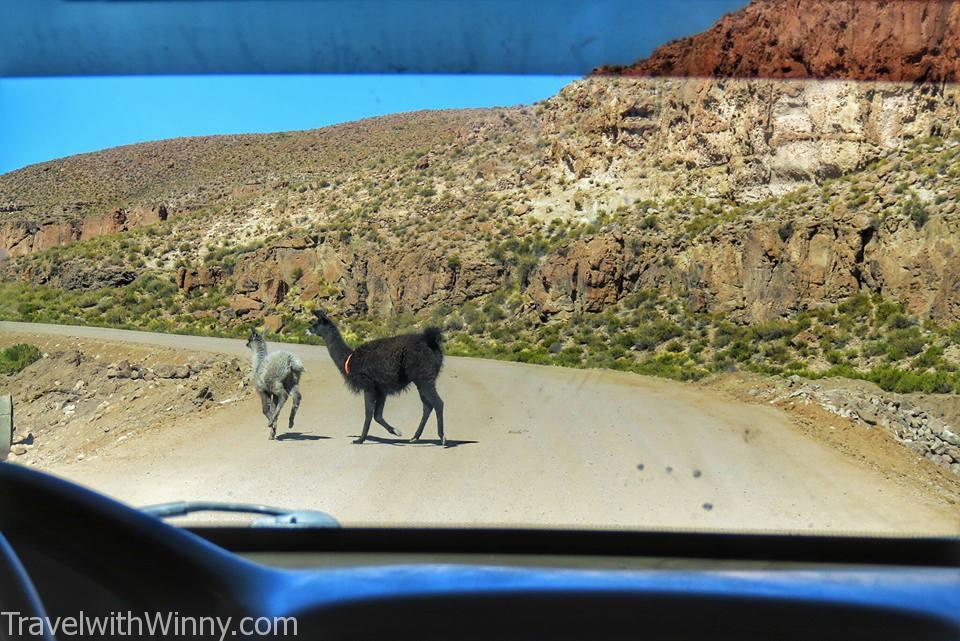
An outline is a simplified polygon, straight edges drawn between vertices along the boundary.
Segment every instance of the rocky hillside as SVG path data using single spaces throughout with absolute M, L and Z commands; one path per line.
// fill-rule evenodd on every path
M 921 82 L 956 82 L 960 76 L 960 3 L 951 0 L 753 0 L 746 8 L 725 17 L 705 33 L 678 40 L 658 49 L 653 56 L 626 67 L 605 67 L 599 72 L 643 76 L 681 76 L 747 78 L 791 78 Z
M 615 367 L 685 378 L 736 367 L 758 371 L 863 377 L 900 392 L 959 390 L 960 252 L 960 96 L 954 84 L 595 76 L 572 83 L 549 100 L 528 107 L 401 114 L 307 132 L 174 140 L 124 147 L 45 163 L 0 176 L 1 316 L 12 318 L 233 334 L 255 321 L 292 340 L 300 340 L 308 309 L 320 305 L 350 319 L 350 331 L 362 338 L 432 320 L 446 324 L 452 351 L 566 365 Z M 937 6 L 953 17 L 952 3 L 885 3 L 882 11 L 907 11 L 898 5 L 929 5 L 921 29 L 943 78 L 952 60 L 940 55 Z M 758 2 L 718 24 L 745 46 L 753 32 L 730 30 L 729 23 L 751 17 L 774 26 L 789 2 Z
M 168 140 L 120 147 L 39 164 L 0 176 L 0 247 L 9 255 L 16 256 L 134 228 L 199 211 L 246 207 L 265 202 L 273 204 L 279 195 L 319 192 L 344 183 L 361 172 L 394 166 L 401 160 L 417 159 L 434 145 L 441 150 L 497 119 L 483 111 L 440 111 L 384 117 L 311 131 L 263 135 L 222 136 Z
M 576 312 L 600 312 L 638 290 L 694 291 L 699 306 L 743 322 L 769 320 L 867 292 L 905 303 L 910 312 L 948 324 L 960 320 L 952 259 L 956 245 L 958 95 L 956 88 L 926 85 L 590 78 L 572 84 L 554 98 L 530 108 L 406 115 L 299 134 L 226 138 L 215 161 L 210 150 L 220 139 L 185 140 L 106 151 L 142 177 L 174 163 L 181 171 L 151 183 L 101 181 L 97 173 L 110 164 L 98 153 L 32 167 L 0 178 L 4 200 L 41 203 L 5 215 L 7 229 L 39 231 L 7 246 L 6 279 L 76 291 L 125 286 L 149 274 L 176 286 L 185 297 L 221 292 L 212 309 L 198 310 L 223 323 L 290 312 L 277 306 L 293 296 L 298 303 L 321 303 L 351 315 L 382 317 L 468 302 L 509 287 L 538 318 L 565 318 Z M 88 175 L 73 189 L 35 177 L 65 170 Z M 63 203 L 82 197 L 91 202 L 89 216 L 63 219 Z M 82 232 L 72 243 L 48 232 L 63 226 Z M 106 215 L 117 225 L 97 227 Z

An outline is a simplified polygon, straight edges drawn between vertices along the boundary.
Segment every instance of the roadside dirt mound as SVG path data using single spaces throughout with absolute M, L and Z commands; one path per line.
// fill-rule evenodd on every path
M 903 395 L 884 392 L 871 383 L 846 379 L 825 379 L 813 382 L 797 378 L 777 378 L 739 372 L 718 377 L 704 383 L 707 387 L 720 390 L 740 400 L 774 406 L 788 413 L 800 431 L 830 446 L 904 487 L 927 487 L 952 505 L 960 505 L 960 466 L 953 457 L 960 453 L 955 444 L 957 436 L 935 408 L 929 408 L 919 395 Z M 939 395 L 944 400 L 954 395 Z
M 0 391 L 14 395 L 15 427 L 11 460 L 24 464 L 43 465 L 66 459 L 81 459 L 141 433 L 164 426 L 177 419 L 206 414 L 248 396 L 247 369 L 239 359 L 222 355 L 184 352 L 165 348 L 150 348 L 120 343 L 104 343 L 94 340 L 5 333 L 0 336 L 0 348 L 19 343 L 35 344 L 45 356 L 14 376 L 0 377 Z

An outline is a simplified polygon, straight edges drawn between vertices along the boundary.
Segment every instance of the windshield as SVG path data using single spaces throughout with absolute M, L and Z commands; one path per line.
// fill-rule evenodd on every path
M 960 534 L 960 99 L 956 87 L 960 14 L 952 2 L 811 2 L 802 16 L 788 2 L 703 2 L 643 27 L 633 57 L 570 76 L 230 76 L 0 79 L 0 320 L 0 438 L 9 433 L 9 462 L 48 471 L 138 507 L 188 501 L 229 502 L 332 515 L 341 525 L 652 529 L 897 535 Z M 220 524 L 263 516 L 207 515 Z

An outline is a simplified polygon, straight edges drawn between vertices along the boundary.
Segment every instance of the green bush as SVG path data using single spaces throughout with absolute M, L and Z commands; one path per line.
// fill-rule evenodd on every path
M 924 350 L 926 346 L 926 341 L 915 326 L 907 329 L 900 329 L 894 330 L 887 336 L 887 348 L 886 352 L 888 360 L 897 361 L 910 356 L 915 356 Z
M 558 354 L 553 354 L 552 362 L 560 366 L 575 367 L 580 367 L 582 363 L 582 352 L 580 348 L 576 347 L 563 348 Z
M 647 351 L 655 348 L 661 344 L 671 339 L 679 337 L 683 335 L 683 329 L 675 323 L 666 319 L 659 319 L 652 322 L 641 324 L 636 331 L 636 344 L 637 348 Z
M 767 341 L 776 340 L 782 338 L 791 338 L 800 332 L 796 324 L 788 322 L 776 321 L 772 322 L 761 323 L 751 327 L 751 331 L 756 338 L 763 341 Z
M 12 375 L 21 371 L 33 363 L 42 358 L 42 354 L 38 348 L 32 345 L 26 344 L 17 344 L 0 351 L 0 374 Z
M 873 307 L 869 296 L 865 294 L 860 294 L 850 298 L 843 302 L 838 307 L 838 311 L 845 316 L 850 316 L 856 318 L 869 318 L 871 312 Z
M 878 300 L 875 312 L 875 320 L 878 325 L 886 323 L 889 318 L 895 314 L 903 312 L 903 306 L 898 303 L 890 301 Z
M 903 203 L 902 211 L 904 215 L 912 221 L 916 229 L 920 229 L 926 224 L 929 219 L 929 214 L 924 206 L 915 196 Z
M 942 367 L 945 363 L 943 358 L 944 352 L 944 348 L 937 346 L 932 346 L 925 351 L 919 356 L 912 361 L 911 366 L 914 370 L 924 370 L 936 367 Z
M 747 334 L 745 329 L 728 322 L 722 322 L 717 323 L 712 342 L 713 347 L 718 348 L 722 348 L 734 341 L 742 338 Z
M 905 329 L 911 327 L 917 323 L 914 320 L 902 313 L 894 313 L 888 320 L 887 325 L 892 329 Z
M 786 243 L 794 234 L 794 228 L 792 220 L 785 223 L 779 227 L 778 231 L 778 235 L 782 242 Z

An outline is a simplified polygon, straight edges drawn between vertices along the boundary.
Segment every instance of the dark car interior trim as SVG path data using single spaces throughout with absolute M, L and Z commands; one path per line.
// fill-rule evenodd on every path
M 960 568 L 960 538 L 884 538 L 858 535 L 844 536 L 803 536 L 779 534 L 728 534 L 674 531 L 612 531 L 470 528 L 357 528 L 284 531 L 229 527 L 196 527 L 189 530 L 216 545 L 237 553 L 274 551 L 283 552 L 391 553 L 559 555 L 584 555 L 604 557 L 644 556 L 695 559 L 859 564 L 897 566 Z

